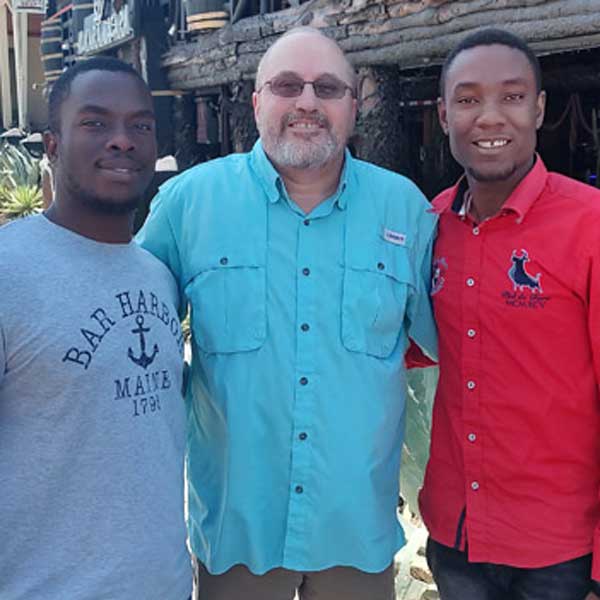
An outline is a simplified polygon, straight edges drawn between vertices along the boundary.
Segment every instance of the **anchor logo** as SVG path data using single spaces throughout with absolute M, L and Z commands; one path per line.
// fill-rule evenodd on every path
M 136 357 L 132 348 L 130 346 L 127 353 L 130 360 L 145 370 L 153 362 L 159 350 L 158 345 L 154 344 L 153 350 L 151 355 L 146 354 L 146 340 L 144 334 L 150 331 L 150 327 L 144 327 L 144 317 L 140 315 L 136 317 L 136 323 L 138 327 L 131 332 L 140 336 L 140 355 Z

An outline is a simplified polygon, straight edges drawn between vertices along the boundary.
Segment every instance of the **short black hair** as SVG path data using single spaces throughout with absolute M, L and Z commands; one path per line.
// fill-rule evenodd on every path
M 518 36 L 505 30 L 497 28 L 486 28 L 475 32 L 465 37 L 450 53 L 447 57 L 442 67 L 440 78 L 440 94 L 443 98 L 445 94 L 445 83 L 447 74 L 457 55 L 466 50 L 480 46 L 501 45 L 520 51 L 524 54 L 531 66 L 534 74 L 536 86 L 536 90 L 538 95 L 542 88 L 542 81 L 541 68 L 537 57 L 524 40 Z
M 134 77 L 150 92 L 147 84 L 141 76 L 132 65 L 112 57 L 101 56 L 97 56 L 79 62 L 65 70 L 54 83 L 50 91 L 48 98 L 48 127 L 51 132 L 58 133 L 60 129 L 60 116 L 62 105 L 69 95 L 71 90 L 71 85 L 75 78 L 81 74 L 96 70 L 128 74 Z

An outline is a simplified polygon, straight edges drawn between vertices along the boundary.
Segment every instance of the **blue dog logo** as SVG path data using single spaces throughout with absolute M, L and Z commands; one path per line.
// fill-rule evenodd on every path
M 542 289 L 540 283 L 541 273 L 538 273 L 534 276 L 528 273 L 526 267 L 526 263 L 530 261 L 527 251 L 525 249 L 521 249 L 521 254 L 519 255 L 516 250 L 513 250 L 511 259 L 513 264 L 509 270 L 508 275 L 512 282 L 514 291 L 521 291 L 525 288 L 529 288 L 530 290 L 538 293 L 542 293 Z

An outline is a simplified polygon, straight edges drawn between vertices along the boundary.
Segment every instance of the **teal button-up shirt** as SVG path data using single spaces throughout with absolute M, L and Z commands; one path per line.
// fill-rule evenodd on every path
M 191 306 L 192 340 L 191 380 L 187 394 L 189 405 L 188 469 L 189 487 L 189 529 L 193 551 L 212 573 L 221 573 L 241 562 L 258 575 L 276 567 L 305 571 L 344 565 L 375 573 L 386 568 L 405 540 L 396 515 L 399 467 L 404 429 L 405 393 L 404 355 L 411 337 L 430 357 L 436 354 L 436 333 L 429 302 L 431 245 L 436 221 L 420 191 L 404 177 L 352 158 L 348 152 L 338 191 L 306 216 L 286 193 L 285 186 L 258 142 L 251 153 L 233 155 L 197 166 L 164 184 L 155 200 L 149 217 L 138 238 L 140 243 L 167 264 L 177 279 L 185 302 Z

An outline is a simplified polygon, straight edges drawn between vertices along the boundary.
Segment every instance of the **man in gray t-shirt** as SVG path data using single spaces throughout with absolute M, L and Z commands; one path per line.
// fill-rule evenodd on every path
M 167 268 L 131 241 L 130 222 L 137 202 L 152 177 L 156 153 L 152 99 L 143 81 L 131 67 L 113 59 L 97 58 L 81 63 L 64 73 L 54 86 L 49 99 L 50 130 L 45 137 L 47 152 L 54 168 L 56 197 L 48 212 L 0 227 L 0 598 L 4 600 L 187 600 L 192 590 L 183 511 L 183 470 L 185 439 L 185 406 L 181 395 L 183 338 L 177 313 L 177 288 Z

